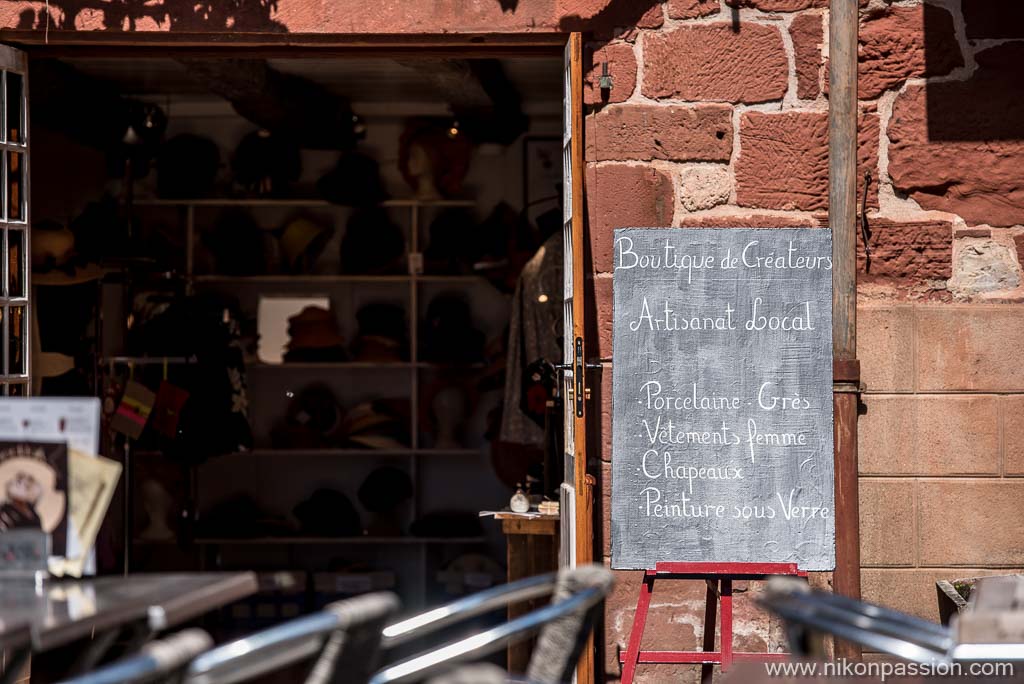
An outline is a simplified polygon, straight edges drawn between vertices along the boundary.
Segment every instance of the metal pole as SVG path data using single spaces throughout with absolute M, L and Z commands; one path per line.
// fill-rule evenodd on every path
M 859 363 L 856 358 L 856 244 L 857 84 L 858 0 L 832 0 L 830 6 L 829 59 L 830 63 L 829 128 L 829 214 L 833 240 L 833 345 L 834 367 L 836 564 L 833 580 L 835 592 L 854 598 L 860 598 L 860 555 L 857 446 L 857 410 L 859 399 Z M 836 641 L 836 656 L 859 659 L 860 647 L 846 642 Z

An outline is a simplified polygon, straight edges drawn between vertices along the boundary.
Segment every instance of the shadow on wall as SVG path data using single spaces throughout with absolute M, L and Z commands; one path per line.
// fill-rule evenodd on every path
M 634 27 L 643 27 L 653 21 L 657 26 L 648 26 L 656 29 L 664 20 L 660 13 L 662 0 L 611 0 L 596 14 L 586 17 L 574 14 L 562 17 L 559 21 L 559 29 L 568 32 L 586 32 L 592 34 L 593 39 L 608 40 L 612 38 L 616 29 L 628 30 Z M 656 5 L 658 10 L 653 18 L 645 17 Z
M 977 69 L 967 81 L 930 82 L 927 86 L 910 86 L 907 93 L 911 98 L 921 93 L 914 93 L 915 88 L 925 88 L 928 138 L 933 141 L 977 141 L 1024 140 L 1024 73 L 1019 66 L 1024 63 L 1024 42 L 1007 42 L 982 49 L 976 54 Z M 962 0 L 967 42 L 1015 40 L 1024 41 L 1024 4 L 1018 0 Z M 924 13 L 926 74 L 943 74 L 949 71 L 951 28 L 947 12 L 931 10 Z
M 184 32 L 207 32 L 221 30 L 282 33 L 287 31 L 285 26 L 271 18 L 277 7 L 276 0 L 167 0 L 154 2 L 150 0 L 49 0 L 46 8 L 26 9 L 19 16 L 17 29 L 34 30 L 105 30 L 112 31 L 157 30 Z

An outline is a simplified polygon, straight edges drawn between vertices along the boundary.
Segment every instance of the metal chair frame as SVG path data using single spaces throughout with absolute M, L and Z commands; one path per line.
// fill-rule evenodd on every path
M 608 587 L 589 586 L 564 599 L 541 607 L 505 623 L 429 651 L 425 651 L 383 668 L 370 680 L 370 684 L 393 684 L 421 680 L 440 671 L 494 652 L 538 632 L 546 625 L 558 619 L 573 615 L 584 614 L 583 627 L 577 635 L 569 661 L 574 665 L 562 677 L 562 682 L 571 678 L 575 663 L 592 628 L 595 614 L 603 603 Z M 384 631 L 384 648 L 391 648 L 425 636 L 445 627 L 506 607 L 510 604 L 550 595 L 556 590 L 558 573 L 528 578 L 480 592 L 389 626 Z

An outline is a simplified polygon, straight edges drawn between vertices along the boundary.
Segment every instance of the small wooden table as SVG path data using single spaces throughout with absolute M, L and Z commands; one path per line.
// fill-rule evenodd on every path
M 507 538 L 507 580 L 511 582 L 528 577 L 553 572 L 559 568 L 559 544 L 560 518 L 559 514 L 549 515 L 533 512 L 521 514 L 510 511 L 502 511 L 495 514 L 495 519 L 500 520 L 503 532 Z M 508 646 L 508 668 L 510 673 L 523 673 L 528 665 L 533 643 L 529 641 L 522 641 Z M 538 607 L 538 601 L 509 605 L 507 617 L 511 620 Z

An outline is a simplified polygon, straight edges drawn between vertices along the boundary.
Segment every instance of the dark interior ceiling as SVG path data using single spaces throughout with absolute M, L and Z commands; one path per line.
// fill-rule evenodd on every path
M 449 96 L 438 85 L 438 78 L 431 78 L 431 71 L 441 77 L 452 68 L 445 66 L 445 60 L 397 60 L 385 58 L 339 58 L 335 59 L 271 59 L 266 62 L 276 71 L 303 77 L 321 85 L 331 92 L 345 97 L 354 103 L 410 102 L 437 103 L 445 102 Z M 65 60 L 81 73 L 109 82 L 125 95 L 163 95 L 176 94 L 200 97 L 211 95 L 203 80 L 194 78 L 185 64 L 172 59 L 97 59 Z M 524 101 L 561 100 L 562 67 L 559 58 L 541 57 L 498 59 L 509 82 Z

